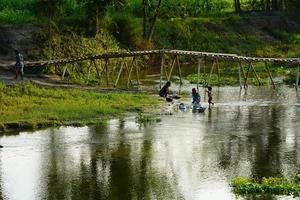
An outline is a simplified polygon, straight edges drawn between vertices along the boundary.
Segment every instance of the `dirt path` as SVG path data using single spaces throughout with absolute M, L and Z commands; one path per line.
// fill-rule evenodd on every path
M 61 80 L 60 76 L 55 75 L 35 74 L 25 74 L 23 80 L 18 79 L 16 81 L 15 76 L 11 66 L 13 62 L 7 61 L 0 61 L 0 82 L 3 82 L 10 85 L 19 84 L 23 82 L 29 81 L 40 86 L 46 87 L 57 88 L 69 88 L 87 90 L 104 93 L 107 92 L 124 93 L 128 93 L 141 92 L 137 90 L 113 89 L 115 88 L 101 88 L 92 86 L 77 84 L 72 84 Z

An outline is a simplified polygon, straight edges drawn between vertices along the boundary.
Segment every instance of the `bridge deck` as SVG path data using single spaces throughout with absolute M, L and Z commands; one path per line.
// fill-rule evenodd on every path
M 107 59 L 114 58 L 122 58 L 138 56 L 153 55 L 160 55 L 164 54 L 173 55 L 183 55 L 190 56 L 198 58 L 209 58 L 221 60 L 241 61 L 244 62 L 275 62 L 287 64 L 300 64 L 300 58 L 269 58 L 249 57 L 241 56 L 234 54 L 225 54 L 221 53 L 203 52 L 194 51 L 174 50 L 147 50 L 143 51 L 119 52 L 112 52 L 103 54 L 95 55 L 88 55 L 81 57 L 74 58 L 60 59 L 44 61 L 30 62 L 25 62 L 26 66 L 35 67 L 42 67 L 52 65 L 56 65 L 74 63 L 87 60 Z

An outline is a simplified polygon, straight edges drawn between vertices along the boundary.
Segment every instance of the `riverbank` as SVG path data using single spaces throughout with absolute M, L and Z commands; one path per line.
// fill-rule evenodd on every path
M 131 112 L 142 112 L 152 108 L 159 104 L 158 99 L 146 94 L 134 94 L 128 93 L 124 94 L 108 93 L 100 93 L 75 89 L 54 89 L 39 87 L 27 82 L 17 85 L 7 85 L 3 83 L 0 83 L 0 132 L 15 130 L 31 129 L 44 128 L 42 127 L 67 125 L 78 126 L 88 125 L 102 123 L 107 119 L 124 115 Z

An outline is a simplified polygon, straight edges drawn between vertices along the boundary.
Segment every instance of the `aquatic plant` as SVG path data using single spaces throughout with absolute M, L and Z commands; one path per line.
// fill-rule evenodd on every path
M 153 122 L 159 122 L 162 120 L 156 115 L 152 114 L 138 113 L 136 117 L 136 122 L 141 125 L 144 124 L 150 123 Z
M 293 178 L 291 179 L 274 177 L 264 178 L 263 177 L 261 181 L 256 181 L 248 178 L 240 177 L 236 178 L 231 181 L 231 185 L 235 194 L 242 195 L 262 195 L 266 194 L 275 195 L 286 195 L 290 196 L 299 197 L 300 195 L 300 189 L 299 180 L 300 174 L 298 174 Z

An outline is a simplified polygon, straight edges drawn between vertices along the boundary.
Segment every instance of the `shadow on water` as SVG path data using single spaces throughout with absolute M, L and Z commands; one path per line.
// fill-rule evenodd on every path
M 125 199 L 235 199 L 229 184 L 231 179 L 238 176 L 243 176 L 259 179 L 270 176 L 285 176 L 290 177 L 298 173 L 300 160 L 299 147 L 300 136 L 298 131 L 300 127 L 299 118 L 300 109 L 298 96 L 290 90 L 273 92 L 253 89 L 246 92 L 230 88 L 216 88 L 214 95 L 216 105 L 201 114 L 195 114 L 188 111 L 176 113 L 172 116 L 165 116 L 160 123 L 139 127 L 133 118 L 111 120 L 105 125 L 79 128 L 65 127 L 40 131 L 33 133 L 22 132 L 15 135 L 0 137 L 1 143 L 6 147 L 0 151 L 1 167 L 0 165 L 0 199 Z M 258 199 L 262 200 L 291 199 L 287 197 L 258 196 L 239 199 Z M 208 101 L 201 90 L 204 101 Z

